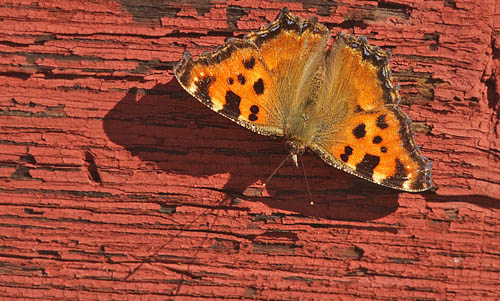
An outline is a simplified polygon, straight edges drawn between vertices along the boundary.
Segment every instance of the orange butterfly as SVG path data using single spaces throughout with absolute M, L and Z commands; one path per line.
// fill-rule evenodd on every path
M 390 53 L 368 44 L 365 38 L 338 33 L 330 50 L 325 49 L 331 35 L 329 30 L 315 19 L 305 20 L 290 14 L 285 7 L 275 21 L 247 35 L 242 39 L 232 38 L 213 52 L 202 54 L 195 62 L 189 52 L 185 52 L 183 58 L 175 67 L 175 76 L 185 90 L 213 110 L 241 125 L 262 135 L 284 136 L 291 156 L 297 165 L 297 157 L 308 147 L 330 165 L 375 183 L 397 189 L 414 192 L 427 190 L 432 187 L 432 162 L 422 155 L 414 140 L 410 119 L 398 106 L 400 97 L 397 87 L 393 85 L 389 65 Z

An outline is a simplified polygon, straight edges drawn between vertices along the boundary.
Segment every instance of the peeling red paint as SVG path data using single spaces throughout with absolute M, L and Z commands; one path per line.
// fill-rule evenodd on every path
M 70 1 L 14 2 L 0 5 L 0 266 L 0 298 L 154 299 L 177 296 L 181 298 L 327 299 L 499 299 L 500 256 L 500 1 L 350 1 L 298 3 L 239 1 L 229 3 L 188 1 L 161 6 L 155 1 L 118 1 L 87 2 Z M 365 182 L 330 167 L 310 153 L 303 156 L 316 205 L 310 207 L 301 171 L 286 164 L 264 190 L 261 183 L 287 154 L 282 141 L 249 132 L 205 108 L 182 90 L 173 77 L 172 67 L 186 49 L 195 54 L 211 49 L 231 36 L 243 34 L 273 19 L 284 5 L 303 17 L 316 16 L 332 30 L 364 34 L 372 44 L 391 49 L 394 79 L 401 84 L 402 108 L 413 118 L 421 151 L 433 160 L 437 191 L 418 194 L 399 193 Z

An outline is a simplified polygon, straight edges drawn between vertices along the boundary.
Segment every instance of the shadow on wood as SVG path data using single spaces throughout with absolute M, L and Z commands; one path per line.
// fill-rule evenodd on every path
M 364 181 L 327 165 L 309 151 L 302 157 L 307 170 L 315 205 L 311 206 L 308 201 L 307 192 L 304 179 L 300 169 L 296 169 L 291 162 L 285 164 L 268 185 L 266 192 L 260 184 L 287 154 L 283 142 L 276 138 L 257 135 L 212 112 L 186 93 L 178 84 L 177 80 L 173 79 L 165 85 L 158 85 L 147 91 L 130 90 L 104 118 L 104 130 L 112 141 L 122 146 L 143 161 L 153 162 L 166 173 L 190 175 L 195 183 L 197 177 L 208 177 L 219 174 L 230 174 L 229 180 L 220 187 L 210 187 L 228 194 L 236 202 L 240 199 L 262 202 L 272 208 L 295 212 L 304 216 L 325 218 L 337 220 L 364 221 L 377 219 L 392 213 L 397 209 L 399 192 Z M 456 201 L 464 201 L 487 207 L 499 208 L 500 204 L 497 200 L 482 196 L 440 196 L 432 192 L 422 194 L 429 202 Z M 143 94 L 137 101 L 138 94 Z
M 260 184 L 287 154 L 283 141 L 279 139 L 257 135 L 212 112 L 190 96 L 172 79 L 167 85 L 158 85 L 147 91 L 139 91 L 133 88 L 104 118 L 104 130 L 112 141 L 122 146 L 143 161 L 153 162 L 164 172 L 191 176 L 195 188 L 196 178 L 224 174 L 230 174 L 228 182 L 209 188 L 225 192 L 236 202 L 240 199 L 263 202 L 273 208 L 295 212 L 307 216 L 341 220 L 355 220 L 360 221 L 377 219 L 393 212 L 397 209 L 398 192 L 370 183 L 326 165 L 320 158 L 311 153 L 306 153 L 302 158 L 306 167 L 315 205 L 309 204 L 303 173 L 289 162 L 283 166 L 269 184 L 266 192 Z M 136 101 L 139 92 L 144 94 Z

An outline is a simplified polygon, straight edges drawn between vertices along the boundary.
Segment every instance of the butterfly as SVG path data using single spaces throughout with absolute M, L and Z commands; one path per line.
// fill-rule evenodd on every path
M 327 163 L 339 169 L 372 182 L 396 189 L 413 192 L 423 191 L 432 188 L 432 162 L 422 155 L 414 139 L 410 119 L 398 106 L 400 98 L 398 87 L 393 84 L 389 65 L 390 53 L 368 43 L 366 38 L 340 33 L 335 37 L 335 42 L 331 48 L 326 47 L 332 33 L 314 17 L 306 20 L 291 14 L 286 8 L 279 13 L 276 20 L 241 38 L 231 38 L 212 52 L 202 53 L 196 61 L 188 51 L 174 68 L 175 76 L 182 87 L 206 106 L 242 126 L 262 135 L 284 136 L 290 155 L 297 165 L 297 157 L 309 148 Z

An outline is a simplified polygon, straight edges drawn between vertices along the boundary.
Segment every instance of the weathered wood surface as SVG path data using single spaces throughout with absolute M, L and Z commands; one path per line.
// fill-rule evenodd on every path
M 372 299 L 400 298 L 425 300 L 446 299 L 500 299 L 500 1 L 495 0 L 287 2 L 245 1 L 189 1 L 173 4 L 168 1 L 46 1 L 1 1 L 0 7 L 0 298 L 67 299 L 119 299 L 189 297 L 287 299 L 306 298 L 329 299 L 361 298 Z M 197 54 L 224 42 L 224 38 L 245 33 L 272 20 L 283 6 L 304 17 L 315 15 L 335 33 L 341 30 L 366 35 L 371 43 L 393 50 L 392 66 L 396 82 L 401 83 L 402 107 L 414 120 L 417 140 L 424 154 L 433 159 L 437 191 L 419 194 L 397 193 L 334 170 L 311 153 L 304 157 L 316 205 L 310 207 L 301 172 L 290 165 L 283 167 L 264 192 L 259 184 L 287 154 L 282 140 L 256 135 L 213 113 L 184 92 L 172 76 L 172 67 L 186 49 Z

